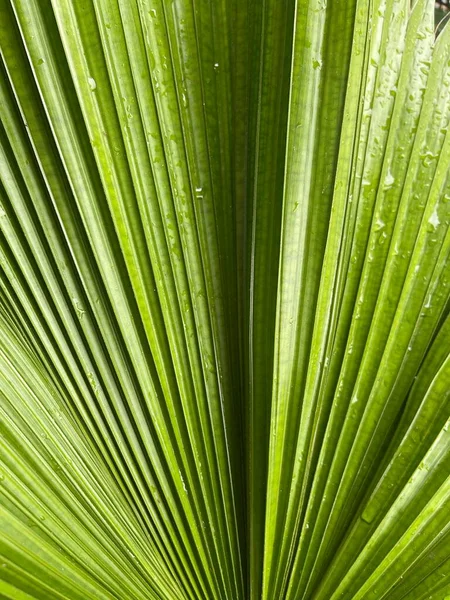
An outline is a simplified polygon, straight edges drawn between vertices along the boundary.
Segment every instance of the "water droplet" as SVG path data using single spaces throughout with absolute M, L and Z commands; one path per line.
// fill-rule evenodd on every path
M 80 318 L 81 319 L 85 313 L 85 311 L 84 309 L 77 298 L 72 298 L 73 303 L 79 319 Z
M 428 230 L 429 232 L 433 232 L 437 229 L 440 224 L 439 215 L 438 217 L 437 209 L 437 205 L 436 205 L 432 214 L 428 220 Z
M 91 77 L 88 77 L 88 81 L 90 89 L 93 91 L 95 90 L 97 86 L 96 83 L 95 79 Z
M 378 232 L 382 230 L 385 226 L 385 222 L 379 217 L 377 217 L 374 226 L 374 231 Z
M 297 202 L 295 202 L 293 210 L 294 213 L 296 211 L 299 205 L 299 203 Z
M 90 372 L 87 374 L 88 380 L 94 392 L 96 393 L 98 392 L 96 379 L 95 378 L 93 374 L 93 373 Z
M 357 396 L 354 396 L 351 401 L 351 403 L 352 405 L 356 404 L 359 400 Z
M 312 63 L 313 69 L 317 70 L 318 69 L 320 70 L 322 67 L 322 60 L 320 59 L 313 59 Z
M 152 8 L 154 9 L 150 9 L 149 14 L 154 18 L 158 17 L 157 16 L 157 12 L 156 9 Z
M 391 189 L 395 181 L 395 179 L 390 170 L 389 169 L 385 179 L 384 185 L 384 189 L 387 190 Z
M 199 185 L 198 184 L 195 188 L 195 194 L 197 198 L 203 198 L 203 187 Z
M 217 71 L 218 71 L 219 67 L 219 63 L 215 62 L 217 63 L 214 63 L 214 70 Z
M 180 478 L 183 486 L 183 488 L 186 494 L 188 492 L 187 488 L 185 484 L 185 482 L 182 475 L 181 471 L 179 471 Z
M 423 166 L 427 168 L 428 167 L 431 165 L 432 161 L 436 159 L 436 157 L 433 153 L 428 151 L 422 156 L 422 160 Z
M 45 60 L 41 58 L 39 60 L 38 58 L 37 65 L 41 65 L 45 63 Z

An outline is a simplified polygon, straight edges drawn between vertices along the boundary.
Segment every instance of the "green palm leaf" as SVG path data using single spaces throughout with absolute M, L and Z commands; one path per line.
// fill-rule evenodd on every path
M 401 0 L 243 0 L 0 0 L 0 334 L 0 599 L 303 600 L 444 600 L 450 593 L 450 439 L 450 287 L 450 28 L 434 36 L 434 2 Z

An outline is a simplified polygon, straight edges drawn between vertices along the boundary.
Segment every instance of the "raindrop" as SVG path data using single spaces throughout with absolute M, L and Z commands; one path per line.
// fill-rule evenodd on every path
M 434 232 L 440 224 L 439 216 L 438 215 L 437 210 L 437 206 L 435 206 L 434 210 L 428 221 L 429 226 L 428 229 L 429 232 Z
M 389 169 L 385 179 L 385 183 L 384 186 L 385 190 L 391 189 L 395 181 L 395 179 L 390 170 Z
M 77 316 L 81 319 L 85 313 L 85 311 L 84 309 L 79 302 L 80 301 L 76 298 L 72 298 L 73 303 L 77 313 Z
M 188 492 L 187 487 L 186 488 L 185 482 L 182 475 L 181 471 L 179 471 L 179 473 L 183 487 L 183 488 L 186 494 Z
M 426 154 L 425 154 L 421 157 L 422 159 L 423 166 L 427 168 L 428 167 L 431 165 L 432 161 L 436 159 L 436 156 L 431 152 L 426 152 Z
M 387 233 L 384 231 L 382 231 L 380 236 L 378 242 L 380 245 L 384 244 L 387 238 Z
M 200 200 L 201 199 L 203 199 L 203 190 L 202 186 L 196 186 L 195 191 L 195 197 Z
M 374 228 L 374 232 L 375 230 L 377 232 L 382 230 L 385 226 L 385 222 L 379 217 L 378 216 L 375 222 Z
M 90 89 L 93 91 L 96 89 L 97 85 L 95 79 L 91 77 L 88 77 L 88 81 Z

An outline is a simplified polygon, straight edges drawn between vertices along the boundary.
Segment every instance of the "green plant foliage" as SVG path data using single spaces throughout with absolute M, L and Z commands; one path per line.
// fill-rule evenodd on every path
M 434 2 L 430 0 L 358 0 L 0 0 L 0 600 L 443 600 L 450 597 L 450 25 L 434 36 Z

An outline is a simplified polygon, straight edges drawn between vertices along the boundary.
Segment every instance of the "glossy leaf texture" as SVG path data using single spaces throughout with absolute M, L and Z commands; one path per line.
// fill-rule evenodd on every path
M 450 28 L 445 25 L 436 38 L 433 0 L 337 0 L 0 0 L 0 598 L 15 600 L 444 600 L 450 596 Z

